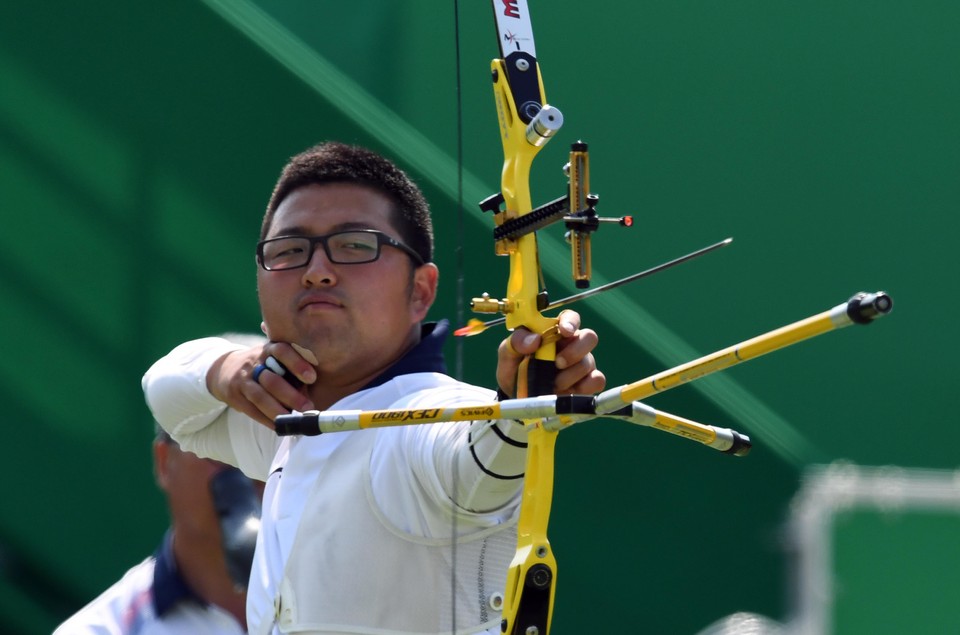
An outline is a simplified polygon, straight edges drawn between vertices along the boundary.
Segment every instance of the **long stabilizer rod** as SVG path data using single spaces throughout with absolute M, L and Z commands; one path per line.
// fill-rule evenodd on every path
M 596 397 L 596 414 L 600 416 L 617 411 L 626 405 L 721 370 L 827 332 L 855 324 L 868 324 L 892 311 L 893 301 L 886 293 L 880 291 L 873 293 L 858 293 L 848 301 L 831 309 L 692 361 L 632 383 L 602 392 Z

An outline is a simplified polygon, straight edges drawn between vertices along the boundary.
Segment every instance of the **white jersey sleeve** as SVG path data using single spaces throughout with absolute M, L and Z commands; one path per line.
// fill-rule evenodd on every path
M 213 363 L 227 353 L 245 348 L 221 338 L 204 338 L 182 344 L 152 365 L 141 380 L 147 403 L 156 420 L 184 449 L 204 458 L 210 458 L 238 467 L 251 478 L 265 481 L 279 441 L 274 432 L 247 416 L 231 409 L 211 395 L 206 385 L 206 375 Z

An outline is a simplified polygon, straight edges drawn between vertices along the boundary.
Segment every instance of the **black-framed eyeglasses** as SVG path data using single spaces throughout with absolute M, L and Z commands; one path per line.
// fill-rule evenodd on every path
M 361 264 L 376 261 L 380 256 L 381 246 L 386 245 L 399 249 L 409 255 L 418 266 L 425 263 L 418 253 L 406 245 L 378 230 L 349 230 L 318 236 L 283 236 L 265 240 L 257 243 L 257 260 L 261 267 L 268 271 L 278 271 L 305 267 L 309 264 L 317 244 L 321 244 L 329 261 L 338 264 Z

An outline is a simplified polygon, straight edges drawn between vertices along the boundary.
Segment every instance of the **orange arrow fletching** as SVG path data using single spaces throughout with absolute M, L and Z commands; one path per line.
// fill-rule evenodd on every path
M 466 326 L 460 328 L 454 331 L 454 336 L 472 336 L 483 332 L 486 328 L 483 322 L 475 318 L 469 320 Z

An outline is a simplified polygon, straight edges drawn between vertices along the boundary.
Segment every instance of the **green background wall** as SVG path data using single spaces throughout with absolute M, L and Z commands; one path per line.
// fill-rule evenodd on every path
M 634 214 L 633 230 L 605 228 L 594 241 L 597 285 L 732 235 L 732 247 L 580 307 L 587 323 L 602 335 L 597 357 L 613 387 L 834 306 L 856 291 L 886 289 L 897 302 L 893 315 L 874 325 L 832 334 L 649 400 L 656 408 L 749 433 L 756 443 L 752 456 L 737 460 L 656 432 L 602 419 L 567 430 L 559 438 L 551 537 L 560 565 L 554 633 L 605 632 L 691 633 L 738 609 L 787 618 L 789 581 L 783 523 L 805 465 L 835 461 L 954 468 L 960 434 L 954 409 L 956 292 L 960 149 L 960 7 L 937 0 L 909 2 L 583 2 L 529 0 L 548 100 L 564 112 L 566 126 L 538 158 L 532 183 L 536 203 L 563 195 L 562 168 L 569 143 L 581 138 L 591 144 L 591 180 L 605 215 Z M 453 4 L 434 0 L 326 2 L 280 0 L 132 3 L 112 0 L 94 3 L 3 3 L 0 7 L 0 189 L 5 230 L 0 234 L 3 351 L 0 374 L 6 433 L 0 521 L 0 632 L 47 633 L 154 549 L 167 523 L 163 501 L 152 480 L 149 446 L 152 428 L 138 382 L 148 364 L 183 340 L 221 332 L 258 330 L 252 247 L 268 193 L 285 159 L 316 141 L 332 138 L 369 145 L 393 157 L 423 185 L 436 217 L 442 283 L 434 316 L 464 320 L 462 295 L 501 294 L 507 263 L 496 258 L 475 202 L 498 188 L 501 151 L 489 83 L 489 61 L 497 52 L 489 2 L 459 3 L 462 117 L 458 118 Z M 450 346 L 451 366 L 471 381 L 492 385 L 496 333 Z M 542 256 L 555 299 L 572 292 L 560 235 L 545 231 Z M 458 138 L 462 140 L 464 205 L 458 202 Z

